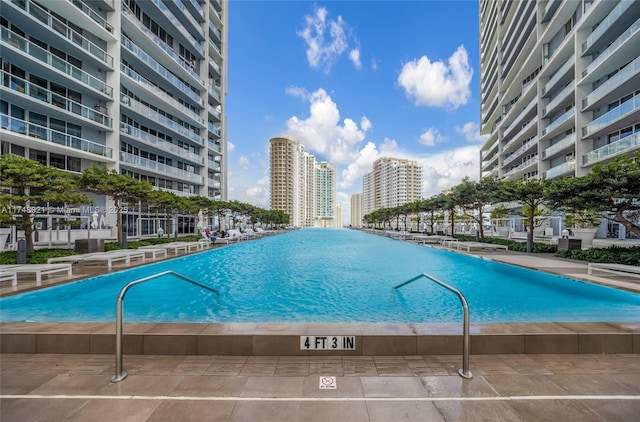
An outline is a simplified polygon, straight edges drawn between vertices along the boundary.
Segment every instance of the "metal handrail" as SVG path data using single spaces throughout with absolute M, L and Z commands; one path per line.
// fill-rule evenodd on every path
M 461 292 L 453 287 L 445 283 L 426 273 L 423 273 L 405 282 L 393 287 L 393 289 L 397 289 L 413 282 L 423 277 L 431 280 L 451 291 L 458 295 L 463 308 L 463 368 L 458 371 L 459 375 L 464 378 L 468 379 L 472 379 L 472 374 L 469 370 L 469 317 L 467 301 Z
M 178 278 L 205 289 L 213 292 L 217 295 L 220 295 L 219 291 L 193 280 L 174 271 L 169 270 L 132 281 L 122 288 L 118 296 L 116 311 L 116 373 L 111 379 L 111 383 L 116 383 L 125 379 L 128 374 L 124 372 L 122 366 L 123 352 L 122 348 L 123 334 L 123 306 L 124 298 L 129 288 L 135 285 L 157 278 L 167 275 L 173 275 Z

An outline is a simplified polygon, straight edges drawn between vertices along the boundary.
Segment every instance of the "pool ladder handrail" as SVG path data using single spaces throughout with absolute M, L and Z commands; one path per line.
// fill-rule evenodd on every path
M 464 296 L 460 291 L 436 278 L 426 273 L 423 273 L 405 282 L 393 287 L 393 289 L 397 289 L 424 277 L 442 286 L 456 294 L 459 298 L 463 308 L 463 367 L 457 372 L 460 376 L 466 379 L 471 379 L 473 376 L 469 369 L 469 315 L 467 302 Z
M 218 296 L 221 295 L 219 291 L 210 287 L 193 280 L 172 270 L 168 270 L 132 281 L 122 288 L 118 296 L 116 308 L 116 370 L 115 375 L 111 378 L 111 382 L 114 383 L 120 382 L 126 378 L 128 374 L 124 372 L 122 363 L 123 357 L 123 349 L 122 345 L 123 341 L 123 308 L 124 298 L 128 290 L 135 285 L 168 275 L 172 275 L 184 281 L 213 292 Z

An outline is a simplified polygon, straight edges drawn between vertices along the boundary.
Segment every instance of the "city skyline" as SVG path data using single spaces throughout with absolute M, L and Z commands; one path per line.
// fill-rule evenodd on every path
M 371 170 L 375 160 L 382 157 L 394 157 L 418 161 L 424 168 L 424 197 L 430 196 L 459 183 L 466 175 L 477 180 L 479 172 L 479 149 L 483 140 L 479 135 L 479 6 L 477 1 L 426 2 L 231 2 L 229 8 L 229 87 L 226 104 L 228 123 L 229 198 L 265 207 L 269 206 L 269 138 L 283 136 L 299 140 L 308 152 L 337 166 L 337 202 L 342 206 L 344 223 L 350 220 L 350 195 L 362 191 L 362 176 Z M 456 21 L 456 30 L 452 31 L 451 21 Z

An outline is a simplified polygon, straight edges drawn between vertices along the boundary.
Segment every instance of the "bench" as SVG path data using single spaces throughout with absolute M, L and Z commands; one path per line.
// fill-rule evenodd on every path
M 1 270 L 3 271 L 0 271 L 0 282 L 5 281 L 11 281 L 13 287 L 17 286 L 17 274 L 18 273 Z
M 42 275 L 47 275 L 59 272 L 67 272 L 68 277 L 72 276 L 72 264 L 24 264 L 22 265 L 9 265 L 4 267 L 2 271 L 3 273 L 3 277 L 9 277 L 9 274 L 16 274 L 16 284 L 14 284 L 12 279 L 12 283 L 13 286 L 17 285 L 17 275 L 22 274 L 35 274 L 37 286 L 41 286 Z
M 592 275 L 593 271 L 598 271 L 610 273 L 617 275 L 633 277 L 640 278 L 640 266 L 636 266 L 620 264 L 606 263 L 588 263 L 588 275 Z
M 494 251 L 501 250 L 508 252 L 508 246 L 504 245 L 493 244 L 477 242 L 456 242 L 455 247 L 459 250 L 466 249 L 467 252 L 469 252 L 473 249 L 481 249 Z

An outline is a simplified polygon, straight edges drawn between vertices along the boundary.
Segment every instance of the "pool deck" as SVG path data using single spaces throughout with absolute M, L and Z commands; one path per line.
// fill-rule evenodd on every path
M 464 421 L 468 420 L 551 421 L 631 421 L 640 413 L 640 323 L 475 324 L 471 320 L 471 381 L 456 375 L 462 365 L 460 324 L 125 324 L 124 369 L 130 375 L 121 383 L 109 383 L 115 371 L 115 323 L 0 323 L 0 421 L 126 420 L 141 421 L 205 420 L 222 421 L 387 421 L 391 420 Z M 638 279 L 614 276 L 588 276 L 586 263 L 539 255 L 496 252 L 472 252 L 472 255 L 592 282 L 613 285 L 626 290 L 640 291 Z M 356 335 L 356 351 L 300 351 L 300 335 Z M 74 267 L 74 277 L 50 276 L 43 279 L 43 286 L 80 279 L 106 272 L 105 267 Z M 0 295 L 37 288 L 34 283 L 21 278 L 17 287 L 1 287 Z M 111 271 L 127 268 L 122 264 Z

